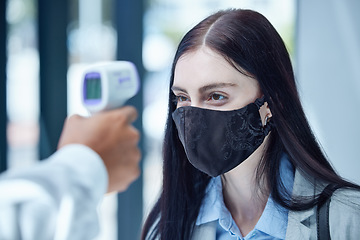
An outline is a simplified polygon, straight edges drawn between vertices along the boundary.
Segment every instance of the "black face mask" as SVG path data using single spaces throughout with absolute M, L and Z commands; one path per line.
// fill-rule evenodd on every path
M 177 128 L 179 137 L 185 150 L 188 159 L 193 166 L 203 172 L 214 177 L 223 174 L 236 167 L 250 156 L 261 144 L 271 129 L 271 121 L 263 127 L 259 112 L 259 108 L 264 104 L 264 98 L 261 98 L 240 109 L 231 111 L 220 111 L 187 106 L 178 108 L 173 112 L 172 116 Z

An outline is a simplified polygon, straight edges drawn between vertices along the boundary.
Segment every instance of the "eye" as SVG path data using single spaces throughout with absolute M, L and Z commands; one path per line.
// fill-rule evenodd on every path
M 214 93 L 215 94 L 211 94 L 208 99 L 208 101 L 220 101 L 226 99 L 226 97 L 220 94 Z
M 187 97 L 183 96 L 176 96 L 176 101 L 179 102 L 184 102 L 189 100 Z
M 190 99 L 187 97 L 182 95 L 178 95 L 177 97 L 176 95 L 173 101 L 177 108 L 178 107 L 189 105 Z

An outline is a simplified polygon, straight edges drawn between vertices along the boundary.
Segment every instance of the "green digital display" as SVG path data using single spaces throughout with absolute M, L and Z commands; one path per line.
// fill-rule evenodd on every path
M 101 85 L 101 79 L 99 74 L 95 74 L 91 75 L 87 75 L 86 78 L 86 85 L 85 89 L 86 93 L 85 95 L 87 100 L 90 100 L 101 99 L 102 92 Z

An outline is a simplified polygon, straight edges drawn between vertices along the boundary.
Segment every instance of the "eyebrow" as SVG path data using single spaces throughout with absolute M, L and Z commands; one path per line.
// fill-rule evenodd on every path
M 173 91 L 180 91 L 186 93 L 188 92 L 184 89 L 176 86 L 172 86 L 171 89 Z
M 233 83 L 215 83 L 213 84 L 205 85 L 199 89 L 199 93 L 203 93 L 212 89 L 219 88 L 228 87 L 237 86 L 237 84 Z M 176 86 L 172 86 L 171 90 L 174 91 L 181 91 L 185 93 L 187 93 L 188 92 L 184 89 Z

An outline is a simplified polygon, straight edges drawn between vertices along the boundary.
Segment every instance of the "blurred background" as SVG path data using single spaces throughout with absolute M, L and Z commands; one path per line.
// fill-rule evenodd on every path
M 142 133 L 141 148 L 143 152 L 142 175 L 125 193 L 106 196 L 99 210 L 101 214 L 101 234 L 97 239 L 116 240 L 138 239 L 142 222 L 159 195 L 162 174 L 161 153 L 163 133 L 167 108 L 168 83 L 171 63 L 178 43 L 185 32 L 206 16 L 220 9 L 231 8 L 249 8 L 260 12 L 270 20 L 283 38 L 291 55 L 304 107 L 313 129 L 330 160 L 341 175 L 360 184 L 359 142 L 360 130 L 359 122 L 360 86 L 360 0 L 220 0 L 175 1 L 166 0 L 2 0 L 0 8 L 0 172 L 10 168 L 25 168 L 50 155 L 55 151 L 64 120 L 68 115 L 76 113 L 87 116 L 88 114 L 81 104 L 80 85 L 83 69 L 89 64 L 105 60 L 128 60 L 136 63 L 142 82 L 141 92 L 128 102 L 139 109 L 139 118 L 135 123 Z

